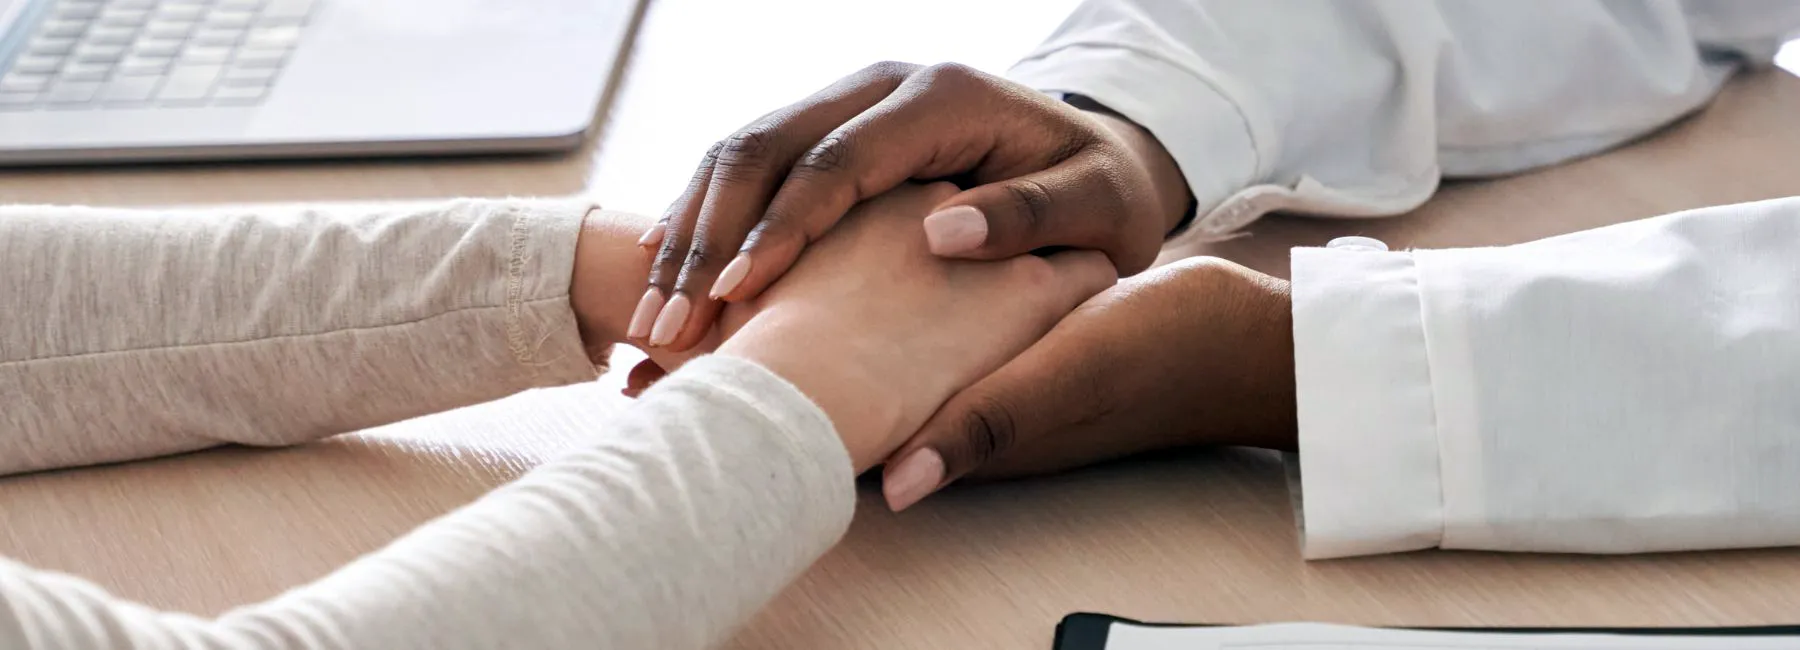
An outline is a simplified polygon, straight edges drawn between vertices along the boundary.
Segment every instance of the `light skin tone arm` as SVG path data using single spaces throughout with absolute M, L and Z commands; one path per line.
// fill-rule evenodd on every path
M 952 185 L 902 187 L 853 209 L 841 227 L 809 249 L 790 274 L 758 299 L 734 305 L 721 315 L 720 332 L 725 338 L 716 353 L 749 358 L 785 378 L 811 398 L 832 420 L 859 473 L 879 464 L 918 430 L 951 395 L 993 371 L 1038 339 L 1079 303 L 1114 283 L 1117 274 L 1101 252 L 1073 251 L 1042 257 L 1028 255 L 996 261 L 949 260 L 932 255 L 917 222 L 932 206 L 957 192 Z M 632 308 L 630 292 L 618 290 L 640 281 L 649 256 L 635 245 L 643 223 L 632 218 L 602 213 L 590 216 L 578 246 L 571 300 L 590 348 L 614 339 Z M 660 363 L 678 363 L 665 352 L 653 351 Z

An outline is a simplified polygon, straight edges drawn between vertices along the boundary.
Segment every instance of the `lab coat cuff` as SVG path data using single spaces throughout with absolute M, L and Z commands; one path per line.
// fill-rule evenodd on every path
M 1444 524 L 1439 440 L 1419 267 L 1414 253 L 1300 247 L 1292 251 L 1293 323 L 1299 440 L 1299 493 L 1296 498 L 1305 558 L 1318 559 L 1436 548 L 1442 540 Z
M 1197 203 L 1198 214 L 1207 214 L 1259 177 L 1260 159 L 1246 114 L 1221 90 L 1222 77 L 1207 77 L 1142 52 L 1100 44 L 1069 44 L 1042 50 L 1019 62 L 1007 74 L 1008 78 L 1048 93 L 1080 94 L 1094 100 L 1148 130 L 1177 163 Z M 1181 101 L 1166 101 L 1177 96 Z

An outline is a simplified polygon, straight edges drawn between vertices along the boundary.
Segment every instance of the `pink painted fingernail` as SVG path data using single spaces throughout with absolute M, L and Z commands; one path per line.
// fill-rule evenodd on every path
M 752 267 L 751 258 L 746 254 L 739 253 L 723 270 L 708 295 L 714 299 L 719 299 L 731 293 L 746 278 Z
M 666 224 L 659 222 L 647 229 L 637 242 L 638 246 L 644 248 L 652 248 L 660 246 L 666 232 Z
M 680 333 L 691 310 L 691 302 L 685 294 L 676 294 L 662 310 L 661 314 L 656 320 L 648 343 L 654 347 L 663 346 L 673 342 Z
M 937 255 L 951 255 L 969 252 L 981 246 L 986 240 L 988 233 L 988 225 L 984 215 L 978 208 L 967 206 L 954 206 L 929 215 L 924 220 L 924 226 L 930 251 Z
M 897 512 L 909 507 L 921 500 L 939 487 L 944 480 L 945 468 L 944 461 L 938 452 L 928 447 L 917 450 L 901 461 L 899 465 L 887 472 L 884 478 L 883 492 L 890 509 Z
M 628 326 L 627 339 L 642 340 L 651 334 L 653 325 L 664 304 L 664 299 L 660 291 L 656 287 L 651 287 L 646 291 L 635 310 Z

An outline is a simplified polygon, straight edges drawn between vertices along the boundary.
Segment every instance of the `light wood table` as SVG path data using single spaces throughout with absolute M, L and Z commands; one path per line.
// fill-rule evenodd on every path
M 1259 452 L 1218 449 L 1122 462 L 1045 479 L 954 489 L 901 516 L 886 513 L 868 488 L 848 538 L 756 619 L 731 645 L 740 648 L 1047 648 L 1055 622 L 1068 611 L 1089 610 L 1155 620 L 1245 622 L 1299 619 L 1405 625 L 1687 625 L 1795 622 L 1800 615 L 1800 550 L 1776 550 L 1605 558 L 1437 552 L 1319 563 L 1301 562 L 1280 462 Z M 704 146 L 732 128 L 875 59 L 962 60 L 998 70 L 1054 24 L 1070 0 L 978 3 L 937 0 L 878 10 L 829 0 L 747 3 L 659 0 L 650 11 L 603 130 L 574 155 L 532 158 L 0 171 L 0 201 L 144 206 L 592 193 L 614 207 L 655 213 L 675 195 Z M 0 554 L 92 578 L 123 595 L 167 607 L 209 614 L 305 582 L 516 475 L 579 440 L 482 438 L 462 432 L 550 399 L 535 393 L 287 450 L 225 449 L 145 462 L 0 480 Z M 1510 179 L 1452 186 L 1415 215 L 1367 222 L 1271 218 L 1252 228 L 1253 236 L 1191 251 L 1230 257 L 1284 275 L 1286 249 L 1344 234 L 1369 234 L 1397 246 L 1430 247 L 1514 242 L 1697 206 L 1800 193 L 1800 79 L 1770 73 L 1735 81 L 1711 110 L 1642 143 L 1609 155 Z M 584 398 L 614 400 L 618 377 L 607 377 Z

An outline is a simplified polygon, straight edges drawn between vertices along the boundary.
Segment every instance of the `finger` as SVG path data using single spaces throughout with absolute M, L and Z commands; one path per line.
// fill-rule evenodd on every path
M 704 198 L 704 191 L 710 182 L 714 162 L 718 154 L 716 145 L 703 158 L 683 195 L 673 204 L 659 221 L 640 238 L 637 245 L 654 248 L 647 288 L 628 323 L 626 339 L 646 345 L 658 317 L 667 301 L 667 295 L 675 276 L 672 270 L 676 260 L 685 257 L 685 251 L 675 248 L 688 240 L 681 233 L 691 232 Z
M 931 251 L 939 256 L 978 259 L 1004 259 L 1048 247 L 1075 247 L 1105 251 L 1119 271 L 1132 274 L 1149 266 L 1161 245 L 1161 234 L 1146 228 L 1130 228 L 1136 224 L 1153 224 L 1155 220 L 1127 212 L 1152 204 L 1132 195 L 1145 189 L 1130 186 L 1127 172 L 1116 167 L 1126 163 L 1102 147 L 1089 148 L 1048 169 L 973 188 L 945 201 L 925 219 L 924 226 Z
M 1097 394 L 1090 379 L 1098 364 L 1082 360 L 1100 353 L 1082 334 L 1081 319 L 1065 319 L 1054 328 L 1048 326 L 1116 282 L 1116 273 L 1103 254 L 1093 251 L 1069 251 L 1042 258 L 1025 256 L 1011 262 L 1029 285 L 1016 294 L 1039 303 L 1035 308 L 1051 332 L 1010 363 L 949 400 L 893 457 L 900 460 L 885 472 L 883 492 L 892 510 L 902 510 L 1017 444 L 1021 437 L 1029 439 L 1088 417 Z
M 652 360 L 646 359 L 641 361 L 628 373 L 625 387 L 622 392 L 628 397 L 636 398 L 646 390 L 668 374 L 663 367 Z
M 885 192 L 910 179 L 940 178 L 970 170 L 980 163 L 997 139 L 993 125 L 980 121 L 981 104 L 970 100 L 993 94 L 985 75 L 963 66 L 946 64 L 919 70 L 877 104 L 827 134 L 799 158 L 747 238 L 739 257 L 745 260 L 742 276 L 718 295 L 729 301 L 752 299 L 788 269 L 803 250 L 846 214 L 855 204 Z
M 721 277 L 729 281 L 742 277 L 750 261 L 735 262 L 734 274 L 723 275 L 732 254 L 739 249 L 781 183 L 800 156 L 832 130 L 882 100 L 897 87 L 917 65 L 886 63 L 873 66 L 842 80 L 785 109 L 767 115 L 715 145 L 716 154 L 708 186 L 667 305 L 652 331 L 649 344 L 683 350 L 699 342 L 720 308 L 714 296 L 732 288 L 718 283 Z
M 1047 264 L 1050 268 L 1048 284 L 1032 287 L 1028 297 L 1041 301 L 1046 331 L 1082 303 L 1117 283 L 1119 274 L 1106 256 L 1098 251 L 1069 250 L 1042 257 L 1028 255 L 1015 258 L 1014 264 Z
M 1016 446 L 1027 445 L 1046 434 L 1092 417 L 1097 410 L 1099 392 L 1090 384 L 1095 373 L 1085 368 L 1095 364 L 1087 358 L 1102 354 L 1082 336 L 1060 334 L 1061 326 L 1032 348 L 983 379 L 955 395 L 929 419 L 919 432 L 897 451 L 883 473 L 883 494 L 891 510 L 901 511 Z

